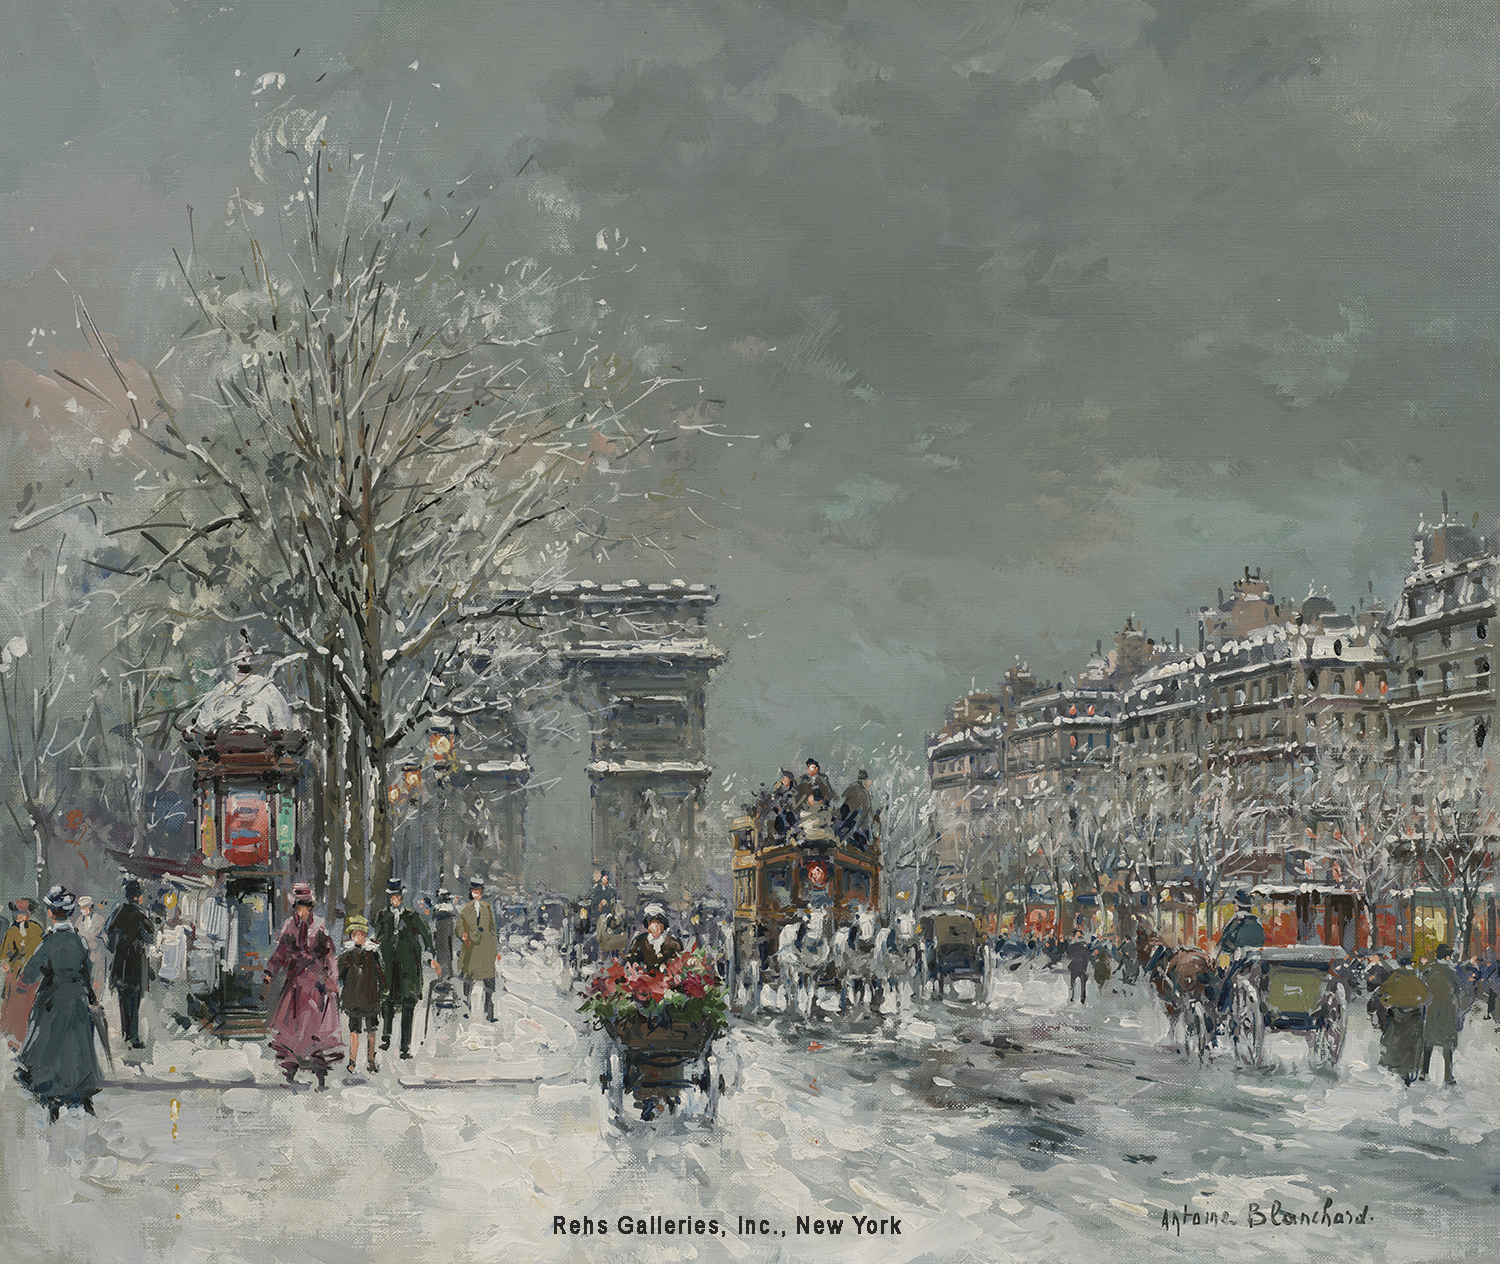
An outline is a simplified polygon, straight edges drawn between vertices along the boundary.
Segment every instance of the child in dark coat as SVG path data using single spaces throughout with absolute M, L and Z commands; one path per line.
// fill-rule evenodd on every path
M 379 1069 L 376 1059 L 376 1034 L 380 1018 L 381 997 L 385 989 L 386 979 L 379 952 L 367 943 L 370 927 L 366 918 L 357 914 L 348 918 L 345 928 L 353 942 L 338 958 L 338 974 L 340 986 L 340 1003 L 350 1025 L 350 1059 L 347 1070 L 356 1071 L 360 1031 L 368 1032 L 368 1070 L 374 1072 Z

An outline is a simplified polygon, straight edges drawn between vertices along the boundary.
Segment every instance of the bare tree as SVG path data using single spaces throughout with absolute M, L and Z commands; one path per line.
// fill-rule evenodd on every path
M 1369 925 L 1370 949 L 1378 945 L 1377 907 L 1390 895 L 1399 871 L 1391 830 L 1398 811 L 1397 778 L 1393 765 L 1360 747 L 1323 745 L 1317 750 L 1313 765 L 1305 772 L 1299 792 L 1302 819 L 1330 822 L 1334 863 L 1340 867 L 1340 875 L 1359 891 Z
M 1483 887 L 1493 873 L 1493 851 L 1497 828 L 1492 762 L 1479 747 L 1462 742 L 1438 746 L 1436 755 L 1421 770 L 1410 775 L 1412 835 L 1410 857 L 1414 879 L 1435 888 L 1441 895 L 1450 925 L 1459 929 L 1460 942 L 1456 949 L 1466 959 L 1471 953 L 1475 918 Z
M 464 632 L 484 623 L 520 625 L 531 615 L 525 594 L 559 578 L 582 509 L 611 495 L 602 475 L 666 439 L 659 429 L 626 427 L 626 414 L 673 381 L 599 345 L 578 286 L 525 259 L 492 280 L 473 263 L 478 202 L 433 198 L 435 211 L 410 220 L 396 188 L 376 194 L 371 171 L 305 137 L 311 161 L 296 164 L 293 187 L 261 233 L 241 215 L 241 258 L 214 269 L 190 256 L 180 269 L 196 320 L 176 346 L 173 382 L 153 380 L 158 415 L 137 421 L 146 438 L 147 474 L 118 529 L 136 540 L 146 555 L 123 569 L 137 580 L 136 601 L 169 578 L 186 593 L 157 599 L 163 618 L 261 619 L 299 653 L 325 769 L 324 835 L 331 839 L 346 820 L 362 844 L 350 850 L 349 905 L 362 908 L 365 886 L 380 887 L 393 868 L 388 788 L 398 750 L 433 713 L 455 706 Z
M 62 809 L 77 780 L 67 775 L 81 748 L 86 726 L 79 721 L 94 675 L 82 644 L 88 627 L 89 599 L 72 585 L 67 535 L 60 532 L 50 546 L 36 544 L 13 565 L 12 582 L 0 590 L 0 740 L 7 790 L 2 828 L 14 841 L 5 848 L 7 856 L 30 855 L 38 894 L 50 887 L 58 849 L 68 833 Z

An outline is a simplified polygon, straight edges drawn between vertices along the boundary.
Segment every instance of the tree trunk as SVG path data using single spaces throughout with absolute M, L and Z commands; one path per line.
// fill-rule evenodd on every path
M 341 807 L 337 828 L 347 837 L 347 843 L 340 846 L 347 857 L 346 895 L 345 906 L 349 913 L 367 914 L 367 845 L 365 796 L 367 789 L 367 780 L 360 771 L 359 751 L 361 746 L 361 734 L 352 725 L 344 738 L 346 755 L 341 771 L 340 788 Z
M 326 787 L 330 777 L 331 736 L 328 722 L 322 672 L 318 663 L 312 659 L 305 661 L 303 676 L 311 720 L 311 730 L 308 757 L 311 775 L 312 820 L 310 834 L 313 853 L 310 874 L 316 898 L 331 917 L 335 902 L 330 898 L 328 882 L 327 812 Z M 303 857 L 302 872 L 309 873 L 307 858 Z

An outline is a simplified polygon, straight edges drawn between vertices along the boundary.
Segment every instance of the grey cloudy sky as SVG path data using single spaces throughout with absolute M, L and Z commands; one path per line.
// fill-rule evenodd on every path
M 714 754 L 721 767 L 769 765 L 852 731 L 915 744 L 970 681 L 992 682 L 1017 654 L 1050 679 L 1072 670 L 1132 612 L 1165 637 L 1247 565 L 1271 570 L 1277 591 L 1301 598 L 1312 581 L 1342 604 L 1397 586 L 1417 519 L 1446 489 L 1462 514 L 1495 515 L 1500 116 L 1500 10 L 1481 0 L 1159 0 L 1045 0 L 921 3 L 568 0 L 110 0 L 13 0 L 0 14 L 0 426 L 19 428 L 30 377 L 78 341 L 62 270 L 135 359 L 150 363 L 173 332 L 157 285 L 186 241 L 186 205 L 208 222 L 237 195 L 255 196 L 250 147 L 268 112 L 328 113 L 339 144 L 386 148 L 409 187 L 446 188 L 472 170 L 498 186 L 489 252 L 543 251 L 593 276 L 597 294 L 724 404 L 716 421 L 739 439 L 701 443 L 680 459 L 709 525 L 678 541 L 672 560 L 619 559 L 639 576 L 702 578 L 718 586 L 730 662 L 716 684 Z

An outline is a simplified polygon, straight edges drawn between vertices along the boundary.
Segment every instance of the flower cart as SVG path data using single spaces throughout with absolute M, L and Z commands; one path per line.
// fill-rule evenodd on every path
M 600 1083 L 616 1116 L 623 1110 L 626 1093 L 631 1094 L 643 1120 L 650 1120 L 663 1111 L 676 1112 L 689 1090 L 700 1090 L 705 1099 L 703 1114 L 711 1123 L 724 1082 L 712 1055 L 712 1042 L 727 1029 L 727 996 L 705 951 L 700 950 L 678 956 L 657 972 L 636 964 L 611 963 L 597 971 L 586 986 L 581 1011 L 587 1013 L 604 1038 L 598 1049 Z

